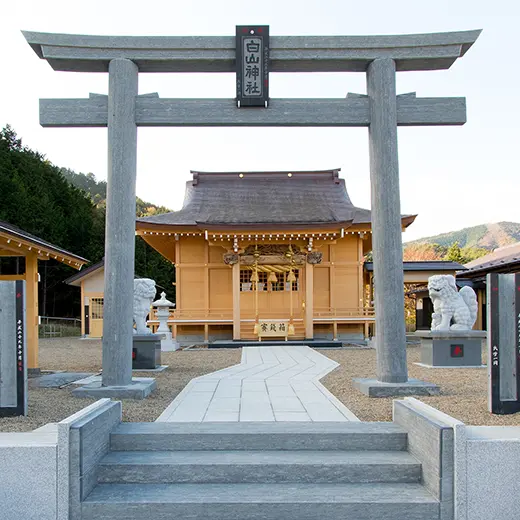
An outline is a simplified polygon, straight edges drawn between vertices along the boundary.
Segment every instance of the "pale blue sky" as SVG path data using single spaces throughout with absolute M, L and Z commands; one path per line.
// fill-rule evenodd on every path
M 399 142 L 402 212 L 420 214 L 403 238 L 407 240 L 488 222 L 507 221 L 520 222 L 519 187 L 520 71 L 520 1 L 438 0 L 434 2 L 373 0 L 365 3 L 345 0 L 210 1 L 134 0 L 19 0 L 2 6 L 0 21 L 0 51 L 2 67 L 0 86 L 0 126 L 10 123 L 27 145 L 44 154 L 52 163 L 81 172 L 93 172 L 99 180 L 106 178 L 106 129 L 42 129 L 38 122 L 38 98 L 87 97 L 89 92 L 107 93 L 108 75 L 54 72 L 46 62 L 37 58 L 19 30 L 89 34 L 152 35 L 233 35 L 237 24 L 268 24 L 272 35 L 303 35 L 398 34 L 483 29 L 481 36 L 465 56 L 446 71 L 398 73 L 398 93 L 416 91 L 418 96 L 467 96 L 468 122 L 462 127 L 399 128 Z M 137 194 L 143 199 L 176 209 L 181 205 L 185 182 L 191 178 L 189 170 L 284 170 L 341 168 L 354 205 L 370 208 L 367 130 L 362 128 L 340 129 L 208 129 L 140 128 L 139 133 Z M 344 97 L 347 92 L 366 92 L 364 74 L 270 74 L 270 97 Z M 140 93 L 157 91 L 163 97 L 235 97 L 233 74 L 193 75 L 141 74 Z M 248 151 L 251 136 L 263 143 L 267 153 L 250 158 Z

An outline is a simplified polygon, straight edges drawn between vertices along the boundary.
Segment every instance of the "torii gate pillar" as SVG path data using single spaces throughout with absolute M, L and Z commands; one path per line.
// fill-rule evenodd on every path
M 395 61 L 391 59 L 376 59 L 369 65 L 367 73 L 367 90 L 370 101 L 369 149 L 370 159 L 372 230 L 374 266 L 374 276 L 377 281 L 377 289 L 375 293 L 377 362 L 377 380 L 387 383 L 402 383 L 407 381 L 406 346 L 404 307 L 404 277 L 402 267 L 402 238 L 399 183 L 397 135 L 397 118 Z M 393 276 L 387 276 L 385 272 L 392 272 Z
M 354 387 L 372 397 L 426 394 L 437 394 L 441 391 L 437 385 L 413 379 L 408 379 L 404 306 L 404 283 L 398 159 L 397 124 L 396 71 L 395 60 L 388 58 L 381 58 L 371 62 L 367 69 L 367 90 L 370 108 L 369 143 L 371 191 L 372 232 L 374 275 L 377 285 L 375 292 L 377 379 L 354 379 Z

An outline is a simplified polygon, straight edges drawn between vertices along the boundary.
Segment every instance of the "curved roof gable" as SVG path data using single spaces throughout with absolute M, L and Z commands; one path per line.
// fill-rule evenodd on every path
M 307 225 L 336 223 L 341 224 L 365 224 L 371 221 L 371 211 L 353 206 L 346 189 L 345 181 L 338 176 L 339 168 L 335 170 L 292 172 L 192 172 L 194 180 L 187 182 L 183 208 L 179 211 L 136 219 L 141 223 L 164 225 L 188 225 L 209 226 L 213 225 L 294 224 Z

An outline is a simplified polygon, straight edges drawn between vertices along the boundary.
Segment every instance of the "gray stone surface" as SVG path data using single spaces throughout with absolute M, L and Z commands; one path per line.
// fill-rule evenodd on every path
M 99 484 L 83 504 L 83 520 L 106 518 L 114 520 L 131 520 L 145 517 L 160 520 L 175 518 L 202 518 L 224 520 L 246 519 L 253 520 L 277 520 L 284 519 L 315 520 L 319 518 L 338 520 L 347 518 L 362 520 L 439 520 L 439 504 L 421 485 L 417 484 L 272 484 L 150 484 L 146 486 L 135 484 Z
M 132 362 L 134 275 L 136 157 L 137 149 L 137 129 L 135 123 L 135 99 L 138 89 L 138 69 L 134 62 L 124 59 L 114 59 L 109 64 L 108 129 L 108 161 L 106 223 L 104 307 L 103 334 L 103 386 L 112 388 L 105 395 L 117 396 L 117 387 L 128 387 L 122 392 L 126 395 L 131 394 Z
M 386 383 L 403 383 L 407 382 L 406 340 L 404 310 L 404 277 L 402 267 L 402 243 L 397 138 L 396 84 L 395 80 L 396 66 L 394 60 L 386 58 L 372 61 L 367 70 L 367 91 L 370 101 L 370 117 L 369 138 L 371 193 L 373 258 L 375 286 L 375 318 L 377 362 L 377 380 Z
M 75 389 L 71 393 L 76 397 L 103 398 L 139 399 L 143 399 L 149 396 L 157 387 L 155 379 L 151 378 L 133 378 L 128 385 L 105 386 L 100 382 L 94 382 Z
M 110 433 L 121 421 L 121 403 L 111 401 L 107 399 L 102 399 L 57 424 L 63 431 L 68 430 L 68 459 L 69 475 L 68 494 L 70 519 L 80 518 L 81 510 L 81 502 L 92 490 L 97 482 L 98 462 L 108 453 L 110 442 Z
M 440 501 L 442 506 L 440 520 L 454 520 L 454 436 L 453 427 L 444 421 L 441 415 L 429 412 L 422 403 L 415 405 L 416 400 L 394 401 L 393 416 L 394 421 L 408 431 L 408 451 L 422 463 L 422 480 L 425 487 Z
M 16 348 L 16 311 L 15 307 L 16 297 L 15 281 L 0 281 L 0 408 L 8 407 L 11 408 L 16 408 L 17 404 L 17 371 Z
M 420 338 L 437 339 L 459 338 L 468 339 L 479 339 L 483 340 L 487 338 L 487 331 L 477 330 L 455 331 L 456 330 L 442 331 L 419 330 L 414 332 L 414 337 Z
M 420 338 L 421 352 L 421 366 L 432 367 L 482 367 L 482 345 L 487 335 L 486 331 L 479 331 L 475 330 L 465 331 L 416 331 L 416 336 Z M 463 349 L 463 357 L 451 357 L 451 345 L 460 345 Z
M 58 520 L 75 520 L 80 518 L 81 489 L 84 484 L 82 476 L 82 456 L 81 435 L 82 431 L 90 431 L 88 424 L 92 419 L 99 424 L 96 418 L 100 416 L 104 418 L 114 416 L 113 412 L 114 408 L 119 410 L 119 423 L 121 416 L 120 403 L 113 403 L 108 399 L 101 399 L 56 424 L 45 425 L 43 429 L 55 430 L 58 438 L 57 455 L 57 467 L 58 471 L 57 486 L 57 496 Z M 86 444 L 92 449 L 92 434 Z M 100 439 L 101 444 L 103 440 L 102 433 Z M 101 425 L 100 433 L 103 427 Z
M 0 502 L 1 508 L 0 517 L 4 520 L 57 520 L 57 502 L 56 497 L 57 475 L 56 457 L 57 453 L 57 438 L 55 433 L 27 432 L 29 433 L 0 433 Z
M 226 368 L 191 380 L 157 419 L 158 422 L 283 421 L 358 421 L 358 418 L 318 381 L 336 367 L 337 363 L 304 345 L 284 345 L 253 347 L 243 347 L 241 364 Z
M 370 451 L 244 451 L 199 451 L 111 452 L 101 461 L 98 474 L 98 482 L 145 483 L 258 483 L 281 482 L 310 483 L 346 483 L 379 482 L 395 483 L 402 482 L 421 482 L 421 466 L 408 452 L 392 451 L 388 452 Z
M 332 422 L 279 423 L 273 422 L 260 423 L 252 422 L 230 423 L 182 423 L 157 422 L 153 423 L 122 423 L 111 433 L 111 449 L 116 451 L 127 450 L 185 450 L 189 451 L 200 450 L 374 450 L 394 451 L 406 449 L 406 431 L 399 426 L 392 423 Z
M 235 72 L 235 36 L 133 36 L 105 36 L 58 34 L 23 31 L 25 38 L 39 57 L 45 58 L 54 69 L 82 72 L 107 72 L 109 61 L 117 57 L 135 60 L 141 72 Z M 396 60 L 398 70 L 432 70 L 449 68 L 458 57 L 463 56 L 479 36 L 480 30 L 410 35 L 358 36 L 270 36 L 270 70 L 274 72 L 349 72 L 364 72 L 371 61 L 378 58 L 392 58 Z
M 141 334 L 134 334 L 133 339 L 133 351 L 136 357 L 132 359 L 132 369 L 155 369 L 156 367 L 161 365 L 161 339 L 160 335 L 154 334 L 145 335 Z
M 498 303 L 499 307 L 498 320 L 498 324 L 500 336 L 500 396 L 500 400 L 517 400 L 520 398 L 517 394 L 517 354 L 516 350 L 517 318 L 515 314 L 515 274 L 507 274 L 499 276 L 499 286 Z
M 436 384 L 430 383 L 415 379 L 408 379 L 407 382 L 399 383 L 385 383 L 375 379 L 361 378 L 355 378 L 352 386 L 369 397 L 394 397 L 420 395 L 439 395 L 440 389 Z
M 520 510 L 518 469 L 520 465 L 520 427 L 467 427 L 467 513 L 467 520 L 508 520 L 520 518 Z
M 235 99 L 212 99 L 144 98 L 140 96 L 136 99 L 136 126 L 259 126 L 274 126 L 351 127 L 368 126 L 370 121 L 369 98 L 321 99 L 269 99 L 269 111 L 245 110 L 237 108 Z M 40 99 L 40 124 L 45 127 L 106 127 L 108 122 L 108 98 L 100 97 L 85 99 Z M 397 96 L 397 126 L 448 125 L 463 125 L 466 121 L 466 105 L 465 98 L 418 98 Z
M 71 384 L 81 379 L 94 375 L 90 373 L 62 372 L 58 372 L 51 374 L 46 374 L 39 377 L 31 378 L 29 382 L 29 387 L 42 388 L 58 388 Z

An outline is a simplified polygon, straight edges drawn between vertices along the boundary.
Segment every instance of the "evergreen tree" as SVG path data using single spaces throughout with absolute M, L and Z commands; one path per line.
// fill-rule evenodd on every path
M 444 260 L 456 262 L 460 263 L 464 263 L 464 258 L 460 247 L 458 242 L 454 242 L 448 249 L 448 250 L 445 256 L 444 255 Z
M 106 182 L 97 182 L 93 174 L 77 174 L 70 170 L 54 166 L 42 155 L 24 146 L 11 127 L 7 126 L 0 131 L 0 219 L 95 263 L 104 257 L 105 210 Z M 76 271 L 53 260 L 40 262 L 39 271 L 41 276 L 39 302 L 41 316 L 80 316 L 80 291 L 62 282 Z M 135 271 L 137 275 L 154 279 L 167 293 L 170 298 L 174 298 L 173 283 L 175 277 L 173 265 L 145 243 L 141 238 L 136 237 L 136 264 Z M 23 272 L 24 266 L 23 258 L 19 259 L 1 258 L 0 263 L 0 272 Z M 139 215 L 164 212 L 168 209 L 138 200 Z

